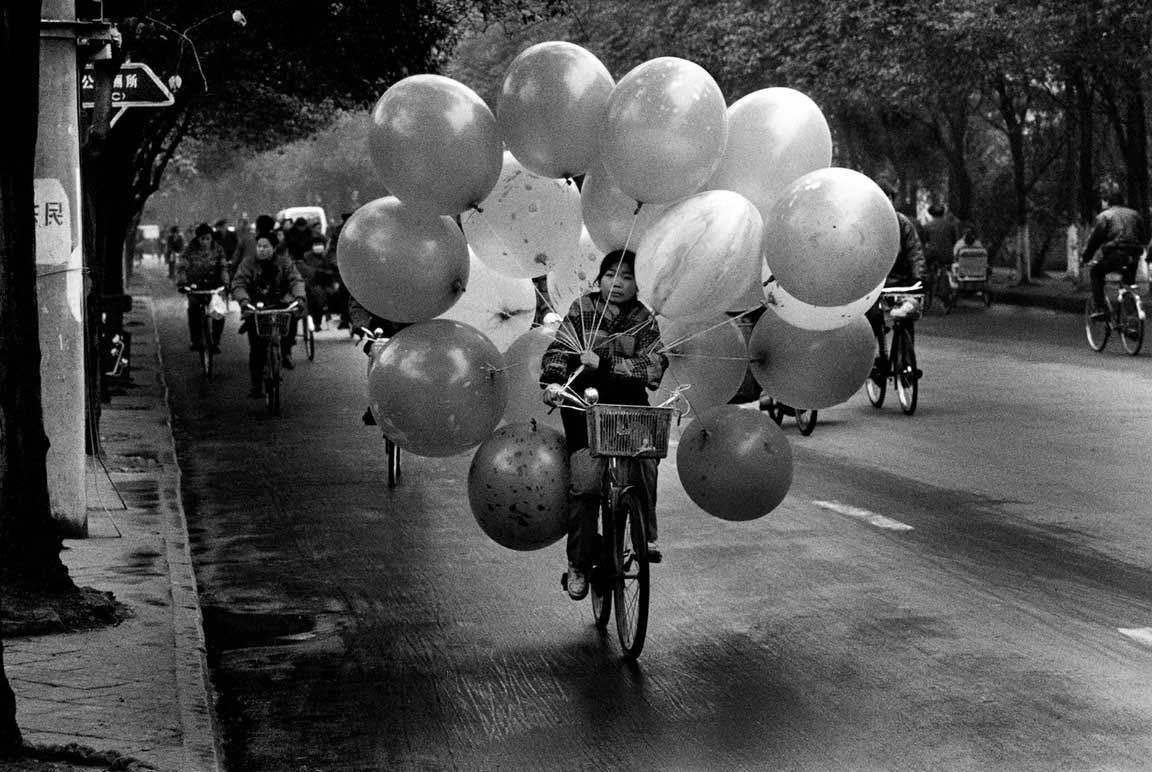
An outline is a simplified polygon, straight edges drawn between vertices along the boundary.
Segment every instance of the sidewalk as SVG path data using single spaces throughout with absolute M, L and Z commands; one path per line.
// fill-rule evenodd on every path
M 134 305 L 125 322 L 132 334 L 132 386 L 103 407 L 101 434 L 105 455 L 103 467 L 95 462 L 88 475 L 89 538 L 65 541 L 64 560 L 77 584 L 108 591 L 133 610 L 133 616 L 118 626 L 90 632 L 13 639 L 5 642 L 6 668 L 17 698 L 18 721 L 26 741 L 38 745 L 80 744 L 100 751 L 111 750 L 170 772 L 219 772 L 223 764 L 214 725 L 201 618 L 180 495 L 180 472 L 176 461 L 151 299 L 140 282 L 133 286 Z M 996 268 L 992 278 L 993 303 L 1038 306 L 1080 314 L 1088 294 L 1086 287 L 1054 274 L 1042 275 L 1022 287 L 1008 269 Z
M 62 557 L 76 584 L 110 592 L 131 609 L 132 616 L 117 626 L 93 631 L 5 640 L 5 666 L 17 700 L 17 720 L 26 742 L 39 746 L 61 746 L 72 743 L 129 757 L 166 772 L 217 772 L 223 767 L 213 719 L 201 616 L 180 495 L 180 481 L 150 296 L 137 294 L 124 324 L 132 334 L 131 386 L 103 407 L 100 430 L 105 457 L 102 463 L 92 458 L 87 477 L 89 537 L 66 540 Z

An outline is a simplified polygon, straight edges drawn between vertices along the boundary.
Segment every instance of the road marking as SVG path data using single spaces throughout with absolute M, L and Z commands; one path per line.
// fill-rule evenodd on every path
M 1152 627 L 1145 627 L 1143 628 L 1118 628 L 1118 632 L 1125 636 L 1130 638 L 1137 642 L 1145 645 L 1152 646 Z
M 878 528 L 897 531 L 906 531 L 913 530 L 912 526 L 906 524 L 871 511 L 833 501 L 821 501 L 817 500 L 812 503 L 818 507 L 839 513 L 854 518 L 861 519 Z

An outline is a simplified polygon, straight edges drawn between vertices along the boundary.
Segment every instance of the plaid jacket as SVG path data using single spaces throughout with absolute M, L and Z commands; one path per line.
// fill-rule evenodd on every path
M 622 306 L 618 315 L 610 320 L 605 314 L 605 302 L 597 291 L 583 296 L 573 303 L 554 340 L 545 351 L 542 361 L 541 384 L 564 383 L 579 366 L 579 351 L 573 351 L 574 344 L 585 347 L 591 342 L 591 349 L 602 358 L 600 366 L 596 371 L 585 370 L 571 385 L 576 391 L 592 385 L 600 390 L 601 402 L 613 404 L 647 404 L 645 389 L 656 389 L 667 365 L 667 358 L 662 354 L 659 331 L 654 314 L 636 299 Z

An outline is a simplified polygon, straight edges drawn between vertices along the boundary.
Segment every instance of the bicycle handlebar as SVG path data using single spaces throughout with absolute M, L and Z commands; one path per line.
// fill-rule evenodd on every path
M 220 286 L 214 289 L 206 290 L 197 289 L 195 284 L 179 288 L 177 290 L 183 294 L 194 295 L 210 295 L 219 293 L 225 290 L 225 286 Z

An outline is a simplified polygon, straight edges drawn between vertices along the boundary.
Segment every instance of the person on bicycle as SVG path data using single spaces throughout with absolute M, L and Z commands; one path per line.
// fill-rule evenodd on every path
M 944 206 L 938 203 L 934 203 L 928 207 L 929 218 L 920 229 L 923 235 L 923 245 L 927 273 L 934 276 L 951 265 L 954 246 L 959 236 L 955 223 L 949 217 Z
M 382 338 L 389 338 L 408 325 L 401 323 L 396 323 L 372 313 L 349 294 L 347 307 L 350 321 L 352 335 L 359 339 L 367 337 L 362 349 L 366 355 L 371 356 L 377 334 Z M 362 415 L 362 420 L 365 425 L 372 426 L 378 425 L 369 406 Z
M 241 332 L 247 332 L 249 343 L 249 369 L 251 381 L 250 396 L 254 398 L 264 397 L 262 380 L 267 341 L 258 335 L 251 311 L 256 302 L 262 302 L 265 310 L 286 307 L 295 301 L 298 305 L 298 313 L 302 314 L 305 307 L 305 284 L 294 262 L 285 249 L 277 249 L 275 237 L 268 233 L 261 233 L 256 236 L 255 255 L 242 261 L 232 284 L 232 296 L 240 305 L 242 314 L 247 317 L 241 327 Z M 293 369 L 291 350 L 295 341 L 294 330 L 281 338 L 281 352 L 283 367 Z
M 649 405 L 646 391 L 657 389 L 667 365 L 667 359 L 661 352 L 660 334 L 654 314 L 638 300 L 634 266 L 635 254 L 618 249 L 605 255 L 596 278 L 597 288 L 573 302 L 555 338 L 543 355 L 540 382 L 544 388 L 543 401 L 554 406 L 563 405 L 565 384 L 578 395 L 590 386 L 597 389 L 603 404 Z M 588 571 L 595 560 L 597 524 L 602 480 L 608 460 L 590 457 L 584 413 L 574 410 L 563 410 L 561 414 L 569 456 L 571 481 L 568 495 L 569 523 L 567 543 L 568 574 L 567 592 L 576 601 L 588 594 Z M 644 502 L 650 542 L 655 542 L 657 533 L 655 511 L 657 472 L 657 459 L 637 459 L 633 466 L 641 480 L 634 480 Z M 656 563 L 661 557 L 654 544 L 648 544 L 649 560 Z
M 900 239 L 897 255 L 885 281 L 885 286 L 910 286 L 925 279 L 926 272 L 926 264 L 922 245 L 915 225 L 910 218 L 899 211 L 894 210 L 899 225 Z M 865 314 L 877 339 L 882 341 L 884 320 L 883 302 L 879 299 Z M 919 316 L 920 309 L 914 302 L 910 301 L 893 310 L 893 317 L 912 320 Z M 877 356 L 870 378 L 879 382 L 883 377 L 884 369 L 880 357 Z M 888 188 L 889 197 L 894 197 L 895 193 L 894 189 Z
M 1107 318 L 1107 308 L 1104 296 L 1104 286 L 1106 274 L 1116 271 L 1121 272 L 1123 283 L 1134 284 L 1138 259 L 1149 240 L 1148 226 L 1144 218 L 1136 211 L 1125 206 L 1123 195 L 1118 189 L 1109 189 L 1102 196 L 1103 211 L 1096 217 L 1081 257 L 1082 264 L 1090 264 L 1089 272 L 1093 305 L 1092 320 L 1102 320 Z M 1101 255 L 1093 260 L 1098 249 Z
M 202 223 L 195 229 L 195 238 L 177 260 L 176 273 L 176 286 L 182 292 L 192 288 L 207 290 L 229 286 L 229 274 L 227 260 L 223 248 L 213 240 L 213 228 L 206 223 Z M 225 318 L 212 319 L 211 341 L 202 341 L 202 315 L 207 311 L 207 304 L 198 296 L 190 296 L 188 297 L 187 318 L 191 341 L 190 350 L 201 351 L 205 345 L 209 345 L 214 356 L 220 354 L 219 345 L 225 323 Z

